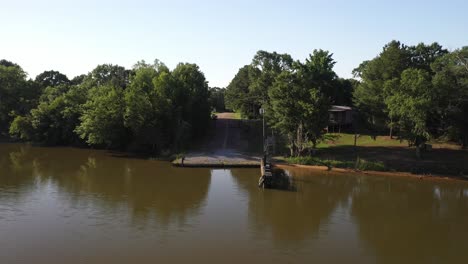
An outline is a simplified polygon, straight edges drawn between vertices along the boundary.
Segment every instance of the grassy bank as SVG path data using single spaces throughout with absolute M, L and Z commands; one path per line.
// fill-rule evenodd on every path
M 358 146 L 370 146 L 368 147 L 377 146 L 384 146 L 391 147 L 389 146 L 398 147 L 405 147 L 408 145 L 406 141 L 401 141 L 395 138 L 391 139 L 390 137 L 386 136 L 380 136 L 372 137 L 368 135 L 358 135 L 356 142 Z M 328 148 L 338 146 L 354 146 L 355 134 L 337 133 L 330 133 L 326 135 L 324 140 L 318 144 L 317 148 Z
M 460 146 L 449 142 L 430 142 L 432 145 L 432 150 L 421 153 L 422 158 L 417 158 L 415 148 L 409 147 L 406 141 L 401 141 L 397 139 L 391 139 L 387 136 L 377 136 L 375 139 L 368 135 L 359 135 L 356 147 L 354 145 L 354 134 L 327 134 L 327 138 L 319 144 L 316 153 L 313 157 L 301 157 L 283 158 L 284 161 L 291 164 L 327 166 L 338 168 L 344 168 L 372 171 L 408 172 L 408 173 L 428 175 L 446 175 L 459 176 L 468 174 L 468 150 L 461 149 Z
M 285 162 L 292 164 L 308 165 L 317 166 L 326 166 L 330 168 L 346 168 L 359 170 L 366 171 L 390 171 L 383 162 L 375 161 L 370 161 L 363 159 L 358 159 L 355 161 L 340 160 L 326 159 L 322 159 L 315 157 L 307 156 L 305 157 L 291 157 L 285 158 Z

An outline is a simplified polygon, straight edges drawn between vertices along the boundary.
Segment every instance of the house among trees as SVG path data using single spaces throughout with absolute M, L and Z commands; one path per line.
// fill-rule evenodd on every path
M 332 105 L 330 109 L 328 110 L 329 114 L 329 119 L 328 132 L 335 132 L 337 129 L 340 134 L 342 126 L 344 128 L 346 128 L 351 127 L 353 122 L 353 109 L 350 107 L 346 106 Z

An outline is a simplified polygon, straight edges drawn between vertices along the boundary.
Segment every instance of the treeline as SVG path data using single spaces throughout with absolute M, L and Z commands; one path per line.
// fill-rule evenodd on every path
M 396 132 L 399 137 L 407 139 L 410 144 L 418 147 L 429 139 L 439 138 L 458 142 L 464 147 L 468 147 L 468 46 L 451 52 L 436 43 L 426 45 L 422 43 L 415 46 L 407 46 L 397 41 L 393 41 L 384 46 L 383 50 L 376 58 L 364 62 L 352 72 L 360 80 L 353 95 L 353 101 L 367 127 L 371 130 L 379 132 L 387 130 L 390 136 Z
M 148 64 L 143 61 L 139 62 L 130 70 L 120 66 L 107 64 L 98 66 L 88 74 L 78 76 L 71 80 L 58 71 L 47 71 L 39 75 L 33 80 L 26 80 L 26 74 L 19 65 L 3 60 L 0 63 L 0 131 L 4 136 L 8 135 L 17 139 L 43 143 L 49 145 L 63 145 L 92 146 L 127 150 L 150 151 L 156 153 L 177 151 L 187 146 L 190 141 L 202 137 L 210 119 L 211 108 L 210 101 L 216 101 L 210 97 L 211 93 L 204 75 L 196 64 L 181 63 L 172 71 L 165 65 L 157 60 L 152 64 Z
M 330 52 L 316 49 L 304 62 L 296 61 L 288 54 L 282 54 L 259 51 L 254 57 L 251 63 L 241 68 L 225 90 L 226 107 L 239 112 L 246 118 L 255 119 L 260 118 L 259 108 L 264 108 L 270 127 L 285 138 L 292 155 L 299 156 L 310 152 L 323 137 L 328 121 L 328 110 L 331 104 L 353 106 L 356 114 L 354 127 L 360 131 L 373 134 L 388 133 L 392 136 L 396 134 L 401 139 L 406 139 L 412 145 L 418 147 L 428 140 L 436 138 L 460 142 L 465 148 L 468 143 L 468 52 L 468 47 L 449 52 L 436 43 L 428 45 L 422 43 L 415 46 L 407 46 L 397 41 L 393 41 L 384 46 L 383 50 L 376 58 L 364 62 L 353 71 L 354 79 L 339 79 L 333 69 L 335 63 Z

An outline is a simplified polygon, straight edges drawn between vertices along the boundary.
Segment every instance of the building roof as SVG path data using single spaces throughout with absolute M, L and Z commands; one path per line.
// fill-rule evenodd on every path
M 352 108 L 347 106 L 332 105 L 330 109 L 328 110 L 331 112 L 337 112 L 352 111 Z

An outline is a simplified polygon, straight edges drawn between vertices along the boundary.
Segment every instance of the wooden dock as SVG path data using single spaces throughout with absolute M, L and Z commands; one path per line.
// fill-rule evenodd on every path
M 271 186 L 273 182 L 273 164 L 270 162 L 272 161 L 265 156 L 261 159 L 260 168 L 260 173 L 261 175 L 259 179 L 259 187 L 266 188 L 272 187 Z

